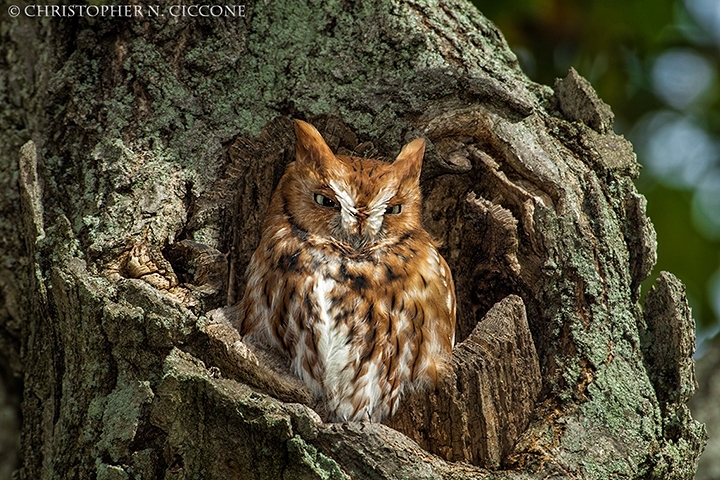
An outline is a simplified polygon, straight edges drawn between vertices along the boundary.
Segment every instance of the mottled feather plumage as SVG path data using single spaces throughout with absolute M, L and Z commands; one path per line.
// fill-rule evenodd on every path
M 379 421 L 395 412 L 405 388 L 434 384 L 448 362 L 454 340 L 455 318 L 455 293 L 450 270 L 421 223 L 419 179 L 425 142 L 420 138 L 406 145 L 393 163 L 334 155 L 315 128 L 306 122 L 296 121 L 296 161 L 289 165 L 272 197 L 261 240 L 247 269 L 247 284 L 237 325 L 241 333 L 288 353 L 294 372 L 324 401 L 333 421 Z

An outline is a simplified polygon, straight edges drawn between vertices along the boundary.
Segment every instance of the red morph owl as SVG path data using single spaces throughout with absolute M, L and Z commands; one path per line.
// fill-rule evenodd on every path
M 332 421 L 379 421 L 395 412 L 405 389 L 435 385 L 441 372 L 448 367 L 455 333 L 456 302 L 451 272 L 421 222 L 421 194 L 419 184 L 425 141 L 418 138 L 404 147 L 393 163 L 334 154 L 314 126 L 299 120 L 294 123 L 297 136 L 295 161 L 289 164 L 271 199 L 261 240 L 247 269 L 247 282 L 237 326 L 241 334 L 288 353 L 293 371 L 325 402 Z

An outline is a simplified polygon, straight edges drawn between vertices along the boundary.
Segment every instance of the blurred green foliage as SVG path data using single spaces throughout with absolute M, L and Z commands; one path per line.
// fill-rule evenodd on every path
M 720 0 L 525 0 L 473 0 L 479 10 L 500 28 L 528 76 L 536 82 L 552 86 L 556 77 L 564 77 L 571 66 L 590 81 L 603 99 L 611 106 L 616 116 L 615 130 L 633 141 L 639 162 L 650 167 L 650 144 L 653 140 L 652 117 L 660 112 L 668 112 L 697 126 L 714 149 L 701 166 L 685 165 L 696 161 L 692 154 L 697 145 L 688 143 L 686 153 L 661 175 L 662 168 L 644 168 L 636 184 L 648 200 L 648 211 L 658 235 L 658 264 L 644 287 L 648 288 L 661 269 L 673 272 L 686 284 L 688 295 L 701 336 L 713 333 L 720 327 L 720 291 L 713 292 L 711 277 L 720 278 L 720 225 L 708 225 L 708 213 L 697 216 L 697 182 L 710 174 L 720 175 L 720 64 Z M 665 84 L 661 80 L 658 59 L 668 52 L 676 51 L 698 60 L 708 73 L 701 92 L 687 102 L 674 100 L 674 89 L 683 88 L 684 82 L 702 82 L 694 68 L 665 72 Z M 701 172 L 687 177 L 694 181 L 677 181 L 681 172 Z M 718 17 L 703 18 L 703 12 L 713 12 L 713 7 Z M 720 190 L 710 193 L 720 199 Z M 670 91 L 662 91 L 663 85 L 669 85 Z M 696 213 L 693 217 L 693 201 Z

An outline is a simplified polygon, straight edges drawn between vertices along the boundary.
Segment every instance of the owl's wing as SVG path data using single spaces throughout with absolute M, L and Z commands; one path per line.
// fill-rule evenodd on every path
M 449 315 L 448 320 L 448 332 L 451 336 L 451 344 L 454 348 L 455 342 L 456 310 L 456 300 L 454 284 L 452 274 L 448 265 L 444 258 L 441 255 L 439 261 L 440 264 L 441 274 L 447 288 L 446 297 L 446 304 Z

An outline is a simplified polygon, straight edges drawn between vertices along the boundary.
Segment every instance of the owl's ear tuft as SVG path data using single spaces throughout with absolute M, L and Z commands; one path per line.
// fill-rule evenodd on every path
M 417 138 L 403 147 L 401 151 L 393 164 L 399 176 L 405 180 L 419 181 L 425 149 L 425 140 L 422 138 Z
M 294 126 L 297 137 L 295 153 L 296 160 L 300 163 L 316 168 L 324 167 L 327 168 L 329 163 L 336 163 L 336 158 L 327 144 L 317 129 L 312 125 L 301 120 L 295 120 Z

